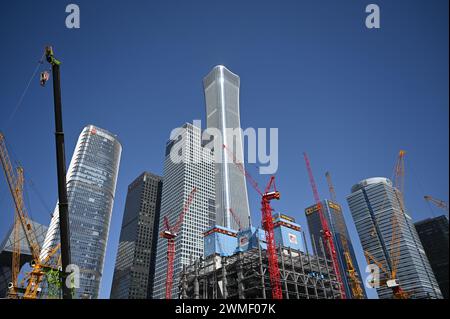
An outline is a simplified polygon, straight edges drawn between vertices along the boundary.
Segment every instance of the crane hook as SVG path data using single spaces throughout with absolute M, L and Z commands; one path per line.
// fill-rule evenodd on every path
M 50 73 L 48 71 L 44 71 L 40 73 L 40 85 L 43 87 L 45 87 L 46 82 L 48 81 L 50 77 Z

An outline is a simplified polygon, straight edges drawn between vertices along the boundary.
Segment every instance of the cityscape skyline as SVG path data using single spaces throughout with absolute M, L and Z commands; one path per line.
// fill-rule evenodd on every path
M 133 127 L 120 123 L 123 111 L 118 111 L 124 100 L 112 101 L 109 97 L 105 102 L 89 87 L 93 82 L 80 85 L 81 94 L 74 90 L 82 77 L 76 71 L 77 63 L 69 45 L 60 42 L 61 55 L 65 57 L 62 70 L 64 115 L 67 138 L 66 150 L 71 150 L 78 130 L 89 121 L 116 132 L 125 142 L 127 169 L 119 178 L 120 205 L 114 209 L 113 220 L 116 229 L 121 220 L 125 185 L 142 171 L 149 170 L 158 174 L 162 173 L 163 138 L 179 122 L 201 117 L 201 76 L 218 62 L 223 63 L 240 74 L 246 84 L 242 92 L 242 119 L 244 126 L 269 127 L 273 126 L 283 128 L 282 137 L 290 142 L 280 141 L 280 169 L 277 175 L 279 188 L 283 191 L 283 200 L 278 205 L 295 217 L 305 227 L 305 219 L 301 216 L 304 209 L 312 200 L 304 168 L 300 163 L 303 148 L 311 153 L 322 200 L 327 197 L 325 180 L 322 172 L 329 170 L 334 173 L 339 202 L 344 203 L 352 185 L 359 180 L 373 176 L 390 176 L 397 151 L 404 147 L 407 151 L 406 204 L 416 222 L 430 216 L 430 209 L 421 197 L 428 193 L 448 200 L 448 145 L 448 127 L 448 95 L 443 89 L 449 82 L 439 70 L 448 69 L 448 64 L 440 56 L 449 53 L 447 48 L 433 44 L 442 51 L 437 58 L 440 64 L 425 62 L 419 63 L 420 70 L 431 69 L 433 73 L 421 74 L 436 85 L 419 94 L 409 86 L 420 88 L 423 80 L 416 82 L 410 79 L 394 93 L 382 85 L 373 101 L 364 100 L 374 82 L 369 80 L 355 89 L 355 102 L 341 110 L 345 116 L 339 114 L 331 107 L 334 97 L 346 99 L 347 90 L 333 81 L 342 92 L 330 87 L 332 97 L 311 96 L 307 93 L 291 93 L 297 87 L 288 84 L 296 78 L 290 76 L 284 63 L 279 70 L 271 64 L 264 72 L 275 77 L 288 76 L 286 92 L 278 83 L 269 82 L 278 93 L 274 94 L 256 78 L 265 75 L 254 66 L 248 68 L 249 58 L 240 61 L 227 51 L 220 57 L 211 55 L 193 65 L 198 70 L 174 80 L 181 91 L 180 95 L 188 98 L 186 103 L 178 97 L 163 97 L 151 91 L 148 104 L 175 106 L 180 103 L 184 106 L 176 108 L 177 112 L 161 113 L 157 127 L 144 128 L 144 119 L 157 109 L 145 110 L 147 98 L 139 92 L 137 99 L 131 99 L 129 108 L 141 112 L 138 118 L 127 112 Z M 37 115 L 32 100 L 46 101 L 42 105 L 50 105 L 49 93 L 34 88 L 15 117 L 26 117 L 20 125 L 3 124 L 8 116 L 0 117 L 0 125 L 7 125 L 5 132 L 18 157 L 38 187 L 49 191 L 44 201 L 51 204 L 55 197 L 53 152 L 50 106 Z M 20 76 L 14 74 L 6 85 L 5 105 L 12 105 L 5 112 L 10 114 L 29 67 L 20 67 Z M 402 121 L 406 103 L 400 98 L 407 93 L 413 95 L 410 106 L 417 112 L 406 117 L 415 125 L 402 123 L 402 131 L 395 138 L 390 131 L 398 129 L 398 121 Z M 328 131 L 313 135 L 306 133 L 314 128 L 311 123 L 325 110 L 329 112 Z M 316 83 L 323 71 L 316 75 L 309 68 L 299 79 L 303 88 L 311 81 L 307 88 L 314 87 L 316 93 L 320 91 Z M 378 49 L 381 40 L 373 36 L 374 44 L 360 55 L 353 67 L 360 67 L 375 58 L 369 49 Z M 282 92 L 290 96 L 281 107 L 283 115 L 273 114 L 268 118 L 255 114 L 269 112 Z M 114 89 L 128 91 L 136 82 L 128 77 L 107 82 Z M 248 190 L 253 224 L 259 224 L 258 200 L 253 190 Z M 48 215 L 36 196 L 32 195 L 38 221 L 48 224 Z M 117 247 L 118 235 L 114 234 L 108 244 L 110 268 Z M 298 128 L 289 116 L 290 112 L 297 112 L 306 128 Z M 41 46 L 36 45 L 35 50 L 29 50 L 30 44 L 23 60 L 35 59 Z M 109 295 L 108 282 L 113 278 L 110 273 L 104 279 L 102 292 L 103 298 Z M 408 63 L 400 64 L 404 69 L 422 56 L 412 51 Z M 355 142 L 362 151 L 352 151 L 356 145 L 344 142 L 355 137 L 356 133 L 360 135 Z M 425 101 L 433 101 L 425 114 L 418 107 Z M 8 200 L 3 182 L 0 193 L 4 202 Z M 353 223 L 347 209 L 344 209 L 347 224 Z M 390 98 L 401 103 L 397 106 L 391 103 L 382 106 Z M 345 73 L 352 85 L 359 79 Z M 338 132 L 342 126 L 351 126 L 350 132 Z M 334 75 L 345 70 L 330 66 Z M 90 99 L 78 102 L 78 95 L 86 95 Z M 301 71 L 306 65 L 293 65 L 294 70 Z M 257 97 L 261 92 L 261 84 L 264 90 L 264 101 Z M 345 120 L 350 111 L 355 118 L 351 121 Z M 404 49 L 410 44 L 400 41 L 399 46 Z M 355 71 L 360 76 L 371 68 Z M 387 132 L 377 131 L 380 122 Z M 418 120 L 427 129 L 417 129 Z M 365 103 L 375 108 L 370 110 L 366 107 L 359 108 Z M 399 34 L 395 33 L 389 39 L 394 42 Z M 98 73 L 112 74 L 99 67 Z M 385 55 L 391 49 L 381 46 Z M 150 85 L 139 83 L 139 90 Z M 309 44 L 317 46 L 311 38 L 307 38 Z M 356 41 L 366 38 L 358 33 Z M 151 62 L 144 71 L 153 70 Z M 50 167 L 41 173 L 38 167 Z M 354 230 L 350 230 L 352 239 L 356 239 Z M 167 84 L 170 80 L 159 72 Z M 148 151 L 142 151 L 142 145 L 147 145 Z M 375 59 L 375 65 L 385 62 Z M 363 89 L 364 94 L 357 94 L 358 89 Z M 141 80 L 145 79 L 144 74 L 138 74 Z M 364 264 L 360 255 L 357 262 Z M 105 38 L 105 42 L 111 44 L 111 39 Z M 366 59 L 362 58 L 363 53 L 370 56 Z M 448 34 L 445 30 L 438 38 Z M 103 88 L 102 93 L 108 92 L 115 93 Z M 112 112 L 106 115 L 105 107 Z M 34 117 L 40 124 L 33 123 Z M 432 43 L 423 40 L 427 46 Z M 100 107 L 97 112 L 93 105 Z M 333 159 L 329 152 L 336 154 Z M 436 216 L 441 213 L 434 209 Z M 370 137 L 371 145 L 366 145 Z M 386 72 L 388 77 L 394 73 Z M 0 231 L 5 232 L 2 224 Z M 69 74 L 75 77 L 69 80 Z M 264 176 L 259 179 L 264 183 Z

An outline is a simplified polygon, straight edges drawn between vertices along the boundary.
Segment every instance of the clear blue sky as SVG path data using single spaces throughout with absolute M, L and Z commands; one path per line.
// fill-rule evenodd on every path
M 333 0 L 285 1 L 200 1 L 29 1 L 17 0 L 3 4 L 0 13 L 1 46 L 0 55 L 0 129 L 4 131 L 17 159 L 24 165 L 26 174 L 42 195 L 42 201 L 28 185 L 29 210 L 35 220 L 48 225 L 57 196 L 52 87 L 41 88 L 35 78 L 12 121 L 8 120 L 46 44 L 54 45 L 56 56 L 62 60 L 62 89 L 67 158 L 69 162 L 79 133 L 84 125 L 91 123 L 107 129 L 118 135 L 124 147 L 111 225 L 101 292 L 102 297 L 108 298 L 128 184 L 144 170 L 162 174 L 165 142 L 173 128 L 193 119 L 205 119 L 202 79 L 215 64 L 223 64 L 241 77 L 241 118 L 243 127 L 278 127 L 280 138 L 277 183 L 283 199 L 274 207 L 293 216 L 306 228 L 303 211 L 313 200 L 302 156 L 303 150 L 309 153 L 321 196 L 329 196 L 324 175 L 326 169 L 332 173 L 338 198 L 345 208 L 345 217 L 363 269 L 365 264 L 358 238 L 345 199 L 352 185 L 364 178 L 375 176 L 391 176 L 398 150 L 406 149 L 406 203 L 414 220 L 430 217 L 432 211 L 422 198 L 425 193 L 448 201 L 449 183 L 448 4 L 446 0 L 423 1 L 337 1 Z M 12 205 L 3 176 L 0 180 L 0 236 L 3 237 L 12 222 Z M 81 30 L 65 29 L 65 6 L 72 2 L 79 4 L 81 9 Z M 365 6 L 373 2 L 381 7 L 381 30 L 365 29 Z M 254 221 L 259 222 L 259 205 L 256 193 L 249 189 Z M 255 176 L 262 185 L 268 176 Z M 249 167 L 251 174 L 257 175 L 256 168 Z

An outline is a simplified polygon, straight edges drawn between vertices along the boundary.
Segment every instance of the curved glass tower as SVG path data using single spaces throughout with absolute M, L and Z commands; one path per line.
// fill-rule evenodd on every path
M 395 229 L 397 235 L 399 248 L 397 274 L 397 278 L 401 287 L 414 299 L 433 298 L 440 299 L 442 296 L 426 255 L 411 218 L 401 202 L 401 194 L 388 178 L 376 177 L 364 180 L 353 186 L 347 199 L 363 249 L 376 259 L 389 272 L 392 268 L 392 248 L 393 218 L 397 221 L 399 227 Z M 376 289 L 380 299 L 393 298 L 392 290 L 385 285 Z M 380 275 L 381 280 L 390 279 L 383 271 Z M 398 248 L 397 244 L 393 247 Z
M 222 65 L 219 65 L 214 67 L 210 73 L 203 80 L 205 99 L 206 102 L 207 128 L 214 128 L 221 132 L 222 138 L 222 143 L 233 149 L 235 154 L 236 162 L 244 164 L 243 147 L 243 138 L 241 133 L 239 100 L 240 78 Z M 238 224 L 231 214 L 229 209 L 233 210 L 238 218 L 243 229 L 249 227 L 249 208 L 247 190 L 245 177 L 233 162 L 233 159 L 228 159 L 228 155 L 225 150 L 221 156 L 221 161 L 215 164 L 216 216 L 216 224 L 238 230 Z M 232 135 L 230 130 L 234 130 Z
M 105 130 L 90 124 L 84 128 L 79 137 L 67 174 L 67 186 L 69 210 L 71 263 L 79 267 L 80 271 L 80 286 L 76 291 L 76 298 L 97 298 L 104 264 L 104 260 L 115 193 L 122 148 L 116 136 Z M 56 206 L 41 254 L 41 258 L 45 257 L 49 250 L 59 242 L 59 217 L 58 206 Z

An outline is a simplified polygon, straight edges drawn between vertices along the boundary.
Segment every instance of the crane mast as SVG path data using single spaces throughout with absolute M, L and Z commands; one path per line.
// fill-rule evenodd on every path
M 351 290 L 352 292 L 352 297 L 355 299 L 364 299 L 364 294 L 363 290 L 361 286 L 361 282 L 357 274 L 357 271 L 353 263 L 352 255 L 351 254 L 348 245 L 347 239 L 343 236 L 342 239 L 344 250 L 344 256 L 347 267 L 347 271 L 350 283 Z
M 361 287 L 361 283 L 357 275 L 356 269 L 355 269 L 350 251 L 347 240 L 348 239 L 341 235 L 342 244 L 344 252 L 344 257 L 346 264 L 348 278 L 350 283 L 350 287 L 352 292 L 352 297 L 355 299 L 363 299 L 364 295 L 363 291 Z M 327 181 L 331 200 L 336 203 L 337 203 L 336 199 L 336 195 L 334 185 L 332 181 L 330 172 L 326 172 L 325 174 Z
M 14 203 L 18 219 L 19 219 L 29 246 L 32 257 L 34 261 L 39 261 L 40 248 L 35 234 L 32 225 L 29 221 L 29 217 L 24 205 L 22 193 L 23 181 L 23 169 L 19 166 L 15 172 L 14 170 L 8 154 L 4 135 L 0 132 L 0 160 L 2 164 L 5 175 Z
M 194 187 L 191 191 L 189 196 L 184 205 L 182 211 L 179 216 L 174 226 L 170 226 L 167 216 L 164 217 L 164 221 L 165 230 L 160 233 L 160 237 L 166 239 L 168 244 L 167 251 L 167 265 L 166 280 L 166 284 L 165 299 L 172 299 L 173 276 L 174 268 L 174 261 L 176 249 L 175 244 L 175 239 L 178 235 L 178 233 L 184 220 L 185 215 L 193 201 L 197 188 Z
M 334 185 L 333 185 L 330 172 L 326 172 L 325 174 L 327 181 L 329 189 L 330 197 L 333 202 L 337 202 L 336 199 L 336 195 Z
M 270 202 L 273 200 L 280 200 L 280 194 L 276 189 L 274 176 L 272 176 L 263 193 L 257 183 L 253 178 L 245 169 L 241 163 L 237 161 L 234 153 L 225 145 L 223 145 L 223 149 L 228 152 L 235 165 L 246 178 L 246 179 L 261 197 L 262 226 L 265 232 L 267 245 L 268 267 L 273 299 L 281 299 L 283 298 L 280 280 L 280 274 L 274 234 L 273 227 L 274 229 L 272 214 L 273 209 L 271 207 Z
M 261 209 L 263 217 L 263 228 L 265 232 L 267 245 L 268 258 L 269 270 L 269 274 L 272 290 L 272 295 L 273 299 L 282 299 L 282 292 L 280 280 L 280 274 L 274 234 L 274 228 L 272 214 L 273 209 L 272 209 L 270 204 L 271 200 L 280 200 L 280 193 L 276 190 L 275 183 L 275 178 L 276 177 L 272 176 L 268 184 L 262 197 L 261 203 L 262 207 Z M 274 190 L 270 191 L 273 185 Z
M 341 296 L 341 299 L 346 299 L 346 295 L 342 280 L 341 275 L 339 268 L 337 254 L 334 243 L 333 236 L 329 227 L 326 219 L 323 213 L 322 206 L 317 188 L 312 171 L 309 159 L 306 153 L 304 153 L 304 158 L 306 165 L 310 182 L 312 189 L 315 201 L 317 206 L 323 232 L 323 237 L 327 247 L 329 254 L 332 259 L 334 272 L 335 272 Z
M 394 299 L 409 299 L 409 293 L 403 290 L 397 278 L 397 273 L 400 256 L 400 252 L 401 248 L 400 243 L 401 238 L 400 235 L 401 229 L 397 218 L 393 210 L 391 221 L 391 235 L 390 248 L 389 252 L 383 245 L 383 252 L 386 257 L 386 263 L 387 269 L 368 252 L 364 252 L 368 264 L 372 262 L 376 264 L 381 271 L 387 275 L 388 279 L 383 284 L 392 289 Z M 404 196 L 403 198 L 404 190 L 404 176 L 405 172 L 404 165 L 404 157 L 406 153 L 404 150 L 400 150 L 398 156 L 394 169 L 393 176 L 393 184 L 395 191 L 394 191 L 400 204 L 401 213 L 405 215 Z M 383 211 L 387 198 L 387 194 L 383 201 L 381 211 Z M 372 233 L 376 232 L 376 225 Z
M 69 216 L 68 205 L 65 152 L 62 113 L 61 88 L 60 83 L 60 66 L 61 62 L 54 57 L 53 49 L 50 45 L 45 48 L 46 61 L 52 66 L 53 84 L 54 110 L 55 118 L 55 135 L 56 155 L 58 187 L 58 201 L 59 221 L 62 265 L 63 269 L 63 280 L 66 276 L 65 271 L 71 263 L 70 242 Z M 72 299 L 72 294 L 70 288 L 63 284 L 63 299 Z

